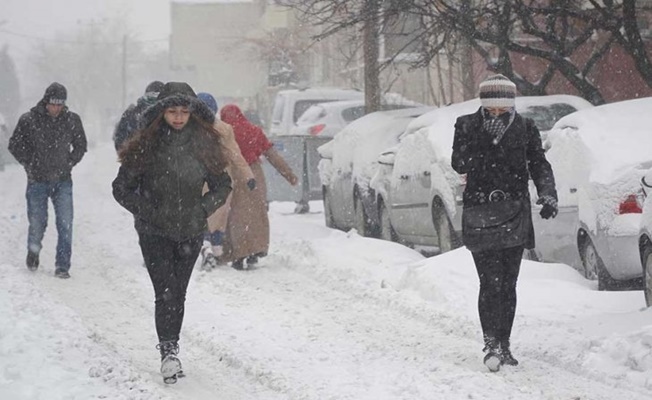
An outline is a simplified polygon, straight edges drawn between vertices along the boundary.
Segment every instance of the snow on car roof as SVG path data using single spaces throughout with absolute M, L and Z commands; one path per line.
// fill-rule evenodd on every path
M 360 173 L 366 177 L 367 164 L 375 162 L 380 152 L 392 144 L 397 136 L 401 133 L 409 121 L 405 119 L 420 115 L 424 112 L 430 111 L 433 107 L 421 107 L 417 108 L 408 108 L 396 110 L 374 112 L 352 122 L 334 136 L 332 143 L 333 167 L 345 172 L 351 171 L 354 164 L 362 169 Z
M 649 130 L 652 125 L 652 98 L 643 98 L 607 104 L 569 114 L 558 121 L 548 135 L 548 139 L 552 144 L 562 142 L 567 144 L 560 149 L 557 145 L 556 152 L 567 150 L 566 157 L 573 157 L 578 150 L 578 146 L 583 146 L 582 151 L 588 151 L 591 164 L 591 181 L 607 183 L 626 170 L 652 160 L 652 135 Z
M 420 129 L 431 125 L 443 116 L 449 113 L 457 114 L 453 120 L 451 127 L 453 127 L 456 117 L 475 112 L 481 105 L 479 98 L 475 98 L 464 102 L 457 103 L 444 107 L 439 108 L 435 111 L 425 114 L 411 122 L 406 130 L 407 134 L 415 132 Z M 517 112 L 523 112 L 528 108 L 532 106 L 541 106 L 559 103 L 565 103 L 570 105 L 579 110 L 593 107 L 589 102 L 579 97 L 571 95 L 549 95 L 545 96 L 518 96 L 515 101 Z M 451 120 L 448 117 L 447 121 Z
M 406 134 L 410 134 L 422 129 L 428 129 L 428 137 L 434 149 L 437 153 L 437 157 L 442 157 L 443 159 L 450 160 L 454 135 L 454 126 L 458 117 L 476 112 L 481 105 L 480 100 L 477 98 L 467 101 L 436 109 L 417 118 L 410 123 L 406 130 Z M 579 97 L 570 95 L 551 95 L 547 96 L 521 96 L 516 98 L 516 110 L 521 113 L 533 106 L 542 106 L 560 103 L 566 103 L 580 110 L 594 107 L 589 102 Z M 448 134 L 441 134 L 442 131 L 448 131 Z

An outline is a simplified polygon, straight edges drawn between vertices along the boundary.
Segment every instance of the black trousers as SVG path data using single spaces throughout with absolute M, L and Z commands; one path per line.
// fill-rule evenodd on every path
M 202 235 L 182 242 L 175 241 L 161 236 L 144 234 L 139 234 L 139 242 L 148 272 L 154 288 L 155 296 L 155 320 L 157 333 L 160 341 L 178 341 L 184 315 L 186 292 L 192 272 L 202 244 Z
M 479 315 L 485 341 L 495 339 L 501 342 L 509 342 L 515 314 L 517 300 L 516 287 L 524 248 L 519 246 L 510 248 L 472 253 L 480 281 L 480 287 L 478 303 Z

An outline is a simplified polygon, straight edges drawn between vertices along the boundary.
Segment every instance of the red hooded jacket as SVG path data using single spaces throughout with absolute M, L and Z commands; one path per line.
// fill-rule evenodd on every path
M 232 126 L 236 140 L 243 156 L 247 163 L 251 164 L 257 161 L 261 155 L 274 145 L 267 139 L 262 129 L 249 122 L 243 114 L 238 106 L 230 104 L 220 109 L 220 116 L 222 121 Z

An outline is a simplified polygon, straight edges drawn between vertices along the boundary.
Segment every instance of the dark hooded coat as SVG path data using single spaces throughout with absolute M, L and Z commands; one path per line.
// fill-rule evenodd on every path
M 66 91 L 64 86 L 55 82 L 47 88 L 44 96 L 31 110 L 20 117 L 9 143 L 8 150 L 25 169 L 30 182 L 51 182 L 71 179 L 71 170 L 82 158 L 87 149 L 87 141 L 81 119 L 78 115 L 65 107 L 57 117 L 52 117 L 47 113 L 46 106 L 53 93 L 63 93 L 64 99 Z
M 182 130 L 173 130 L 163 119 L 156 134 L 154 146 L 150 149 L 152 153 L 147 164 L 132 168 L 122 165 L 116 178 L 113 183 L 113 195 L 118 202 L 135 216 L 135 228 L 140 233 L 163 236 L 180 242 L 201 235 L 207 228 L 206 219 L 225 202 L 231 190 L 231 180 L 226 172 L 217 175 L 209 170 L 197 156 L 198 136 L 201 127 L 191 119 Z M 157 102 L 146 110 L 143 115 L 145 126 L 149 126 L 166 108 L 180 105 L 189 107 L 192 115 L 212 125 L 214 118 L 213 112 L 197 98 L 192 90 L 187 84 L 177 83 L 168 83 L 160 93 Z M 202 195 L 203 184 L 207 184 L 209 190 Z
M 113 137 L 115 149 L 119 150 L 123 143 L 133 135 L 138 130 L 145 127 L 141 125 L 142 114 L 148 107 L 155 103 L 157 98 L 155 94 L 147 93 L 138 99 L 136 104 L 130 105 L 123 113 L 114 131 Z
M 557 195 L 552 168 L 546 159 L 539 132 L 533 121 L 516 114 L 512 122 L 498 143 L 494 144 L 493 139 L 483 128 L 482 107 L 476 113 L 459 117 L 456 122 L 452 158 L 452 168 L 460 174 L 466 174 L 466 185 L 463 195 L 464 208 L 487 203 L 490 195 L 494 190 L 502 190 L 508 199 L 522 199 L 528 231 L 523 244 L 526 249 L 534 248 L 535 242 L 532 222 L 528 184 L 530 177 L 536 186 L 539 197 L 549 195 L 557 199 Z

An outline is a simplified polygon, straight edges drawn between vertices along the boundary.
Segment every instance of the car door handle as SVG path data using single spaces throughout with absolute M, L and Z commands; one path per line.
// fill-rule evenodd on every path
M 408 175 L 400 175 L 400 179 L 403 180 L 407 180 L 409 179 Z

